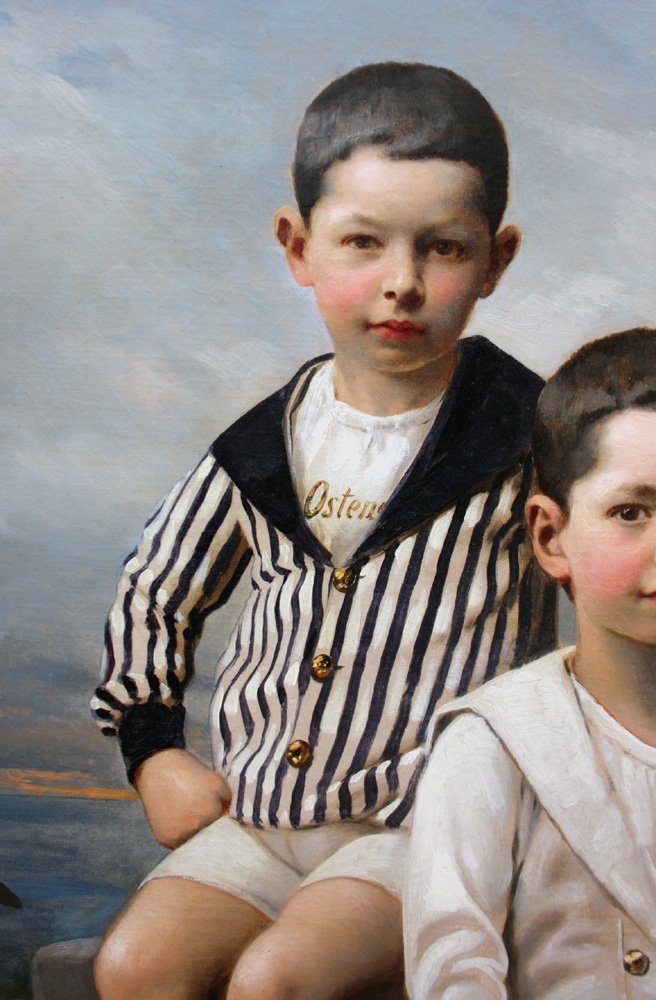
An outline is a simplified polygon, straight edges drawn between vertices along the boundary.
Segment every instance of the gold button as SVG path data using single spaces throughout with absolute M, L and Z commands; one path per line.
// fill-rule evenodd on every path
M 310 666 L 310 672 L 313 678 L 318 681 L 323 681 L 329 677 L 333 672 L 334 668 L 333 660 L 329 655 L 323 654 L 318 654 L 313 659 Z
M 286 752 L 286 757 L 287 761 L 292 767 L 299 768 L 305 767 L 310 765 L 312 761 L 312 751 L 310 746 L 305 740 L 294 740 L 289 745 Z
M 630 974 L 636 976 L 642 976 L 646 974 L 650 965 L 650 959 L 641 951 L 636 949 L 630 950 L 625 953 L 623 961 L 625 970 Z
M 354 569 L 350 567 L 336 568 L 333 573 L 333 585 L 339 592 L 344 593 L 348 592 L 355 584 L 357 579 L 357 575 Z

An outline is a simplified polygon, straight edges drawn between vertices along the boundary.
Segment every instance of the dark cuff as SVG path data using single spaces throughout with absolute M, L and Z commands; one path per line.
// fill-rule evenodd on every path
M 133 706 L 126 714 L 121 723 L 118 734 L 129 781 L 133 782 L 135 772 L 139 765 L 158 751 L 171 748 L 185 749 L 184 729 L 185 709 L 181 704 L 170 708 L 158 703 Z

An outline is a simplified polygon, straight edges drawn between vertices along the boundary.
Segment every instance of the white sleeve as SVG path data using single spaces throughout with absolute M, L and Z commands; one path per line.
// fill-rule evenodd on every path
M 415 806 L 410 852 L 404 887 L 404 930 L 407 984 L 411 1000 L 498 1000 L 507 997 L 506 981 L 508 958 L 503 938 L 513 882 L 522 796 L 522 776 L 485 720 L 470 713 L 459 714 L 439 738 L 421 782 Z

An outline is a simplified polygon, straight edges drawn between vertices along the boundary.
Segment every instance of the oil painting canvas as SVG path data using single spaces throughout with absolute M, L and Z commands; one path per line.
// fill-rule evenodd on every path
M 521 232 L 494 296 L 482 295 L 467 324 L 466 337 L 483 337 L 544 378 L 584 341 L 619 329 L 655 325 L 656 217 L 656 15 L 647 0 L 530 3 L 525 0 L 381 0 L 259 3 L 153 0 L 5 0 L 0 3 L 0 167 L 2 291 L 2 591 L 0 611 L 0 999 L 30 997 L 29 968 L 35 951 L 53 942 L 97 938 L 166 851 L 155 842 L 114 740 L 93 724 L 88 704 L 98 682 L 105 621 L 122 565 L 156 504 L 240 415 L 280 387 L 306 360 L 331 351 L 331 342 L 311 289 L 284 260 L 294 254 L 291 217 L 274 214 L 294 201 L 290 163 L 304 109 L 328 82 L 364 64 L 393 61 L 448 67 L 481 89 L 503 121 L 510 151 L 510 187 L 504 224 Z M 251 585 L 244 576 L 225 606 L 206 618 L 185 703 L 187 746 L 205 762 L 211 757 L 208 715 L 216 662 L 226 646 Z M 560 601 L 560 640 L 571 640 L 575 624 L 565 596 Z M 332 502 L 325 485 L 306 498 L 311 513 Z

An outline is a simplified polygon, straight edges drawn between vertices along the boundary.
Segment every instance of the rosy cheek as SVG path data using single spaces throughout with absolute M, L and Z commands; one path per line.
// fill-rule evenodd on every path
M 430 282 L 432 296 L 435 300 L 447 305 L 468 304 L 476 298 L 477 290 L 473 287 L 472 274 L 462 268 L 454 267 L 450 269 L 444 270 Z
M 607 546 L 589 560 L 587 564 L 582 567 L 591 593 L 600 601 L 609 600 L 635 588 L 636 582 L 640 575 L 640 562 L 630 558 L 624 553 L 617 553 Z
M 328 312 L 335 318 L 348 317 L 371 297 L 373 289 L 373 283 L 362 276 L 345 276 L 343 280 L 327 281 L 315 285 L 315 290 L 318 306 L 323 313 Z

